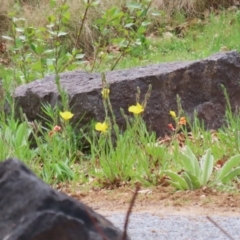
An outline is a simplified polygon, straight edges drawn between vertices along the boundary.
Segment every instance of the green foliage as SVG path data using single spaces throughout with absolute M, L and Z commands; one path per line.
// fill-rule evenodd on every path
M 217 181 L 221 181 L 222 183 L 226 183 L 230 181 L 235 177 L 239 175 L 240 175 L 240 166 L 239 168 L 240 162 L 240 154 L 239 154 L 235 156 L 234 156 L 227 161 L 217 175 L 216 178 Z
M 122 110 L 122 114 L 126 121 L 126 130 L 122 132 L 116 122 L 114 113 L 108 96 L 103 95 L 103 102 L 105 110 L 105 118 L 104 122 L 107 126 L 107 128 L 95 128 L 102 133 L 99 134 L 93 131 L 91 139 L 88 135 L 85 135 L 91 146 L 91 157 L 89 174 L 95 178 L 97 182 L 104 186 L 109 185 L 113 185 L 117 186 L 129 182 L 139 181 L 145 184 L 157 184 L 163 170 L 167 164 L 167 154 L 165 146 L 156 146 L 156 135 L 148 131 L 145 123 L 139 113 L 135 113 L 134 118 L 129 118 Z M 145 109 L 150 95 L 151 87 L 150 87 L 141 106 Z M 136 103 L 139 103 L 140 91 L 138 88 Z M 103 77 L 104 86 L 107 86 L 105 78 Z
M 18 83 L 26 83 L 38 78 L 42 78 L 47 74 L 54 73 L 57 75 L 66 70 L 75 70 L 82 62 L 85 55 L 82 51 L 80 43 L 82 34 L 84 30 L 84 25 L 89 13 L 90 8 L 94 8 L 99 5 L 99 1 L 85 1 L 85 11 L 79 25 L 74 35 L 74 39 L 70 39 L 68 26 L 71 20 L 71 15 L 69 10 L 69 6 L 64 0 L 61 5 L 57 5 L 55 1 L 51 1 L 51 6 L 54 10 L 54 14 L 47 17 L 47 25 L 40 27 L 35 27 L 27 24 L 24 18 L 16 18 L 13 12 L 10 16 L 12 19 L 12 24 L 10 34 L 1 37 L 8 41 L 11 45 L 9 53 L 13 67 L 17 70 L 15 74 L 15 79 Z M 105 11 L 101 18 L 97 19 L 94 25 L 96 29 L 101 33 L 95 44 L 94 60 L 91 67 L 91 71 L 98 69 L 104 60 L 111 63 L 110 69 L 114 69 L 121 59 L 127 54 L 135 54 L 136 50 L 140 55 L 142 49 L 147 47 L 148 45 L 145 35 L 147 28 L 150 22 L 147 18 L 147 13 L 150 7 L 150 1 L 146 0 L 141 3 L 129 3 L 122 9 L 115 7 Z M 108 54 L 108 49 L 110 45 L 118 48 L 120 54 Z M 70 48 L 71 40 L 73 44 Z
M 81 161 L 78 156 L 79 148 L 82 148 L 81 144 L 82 138 L 82 134 L 76 134 L 76 130 L 70 125 L 69 120 L 59 119 L 59 110 L 56 106 L 53 110 L 50 105 L 45 104 L 43 107 L 43 111 L 46 116 L 45 121 L 47 126 L 44 127 L 35 122 L 34 138 L 37 146 L 35 150 L 38 156 L 38 161 L 44 166 L 40 175 L 43 179 L 48 182 L 72 180 L 75 176 L 76 172 L 72 170 L 72 166 L 78 161 Z
M 25 19 L 12 16 L 12 21 L 11 32 L 9 36 L 2 36 L 3 39 L 10 41 L 11 45 L 10 51 L 9 53 L 11 57 L 13 66 L 17 71 L 15 77 L 18 83 L 26 83 L 38 78 L 43 78 L 46 74 L 55 73 L 59 73 L 65 70 L 74 70 L 78 65 L 76 60 L 82 59 L 84 55 L 82 54 L 74 48 L 69 53 L 64 46 L 67 40 L 67 35 L 68 35 L 66 27 L 70 18 L 70 14 L 68 10 L 68 5 L 63 3 L 62 5 L 57 7 L 54 15 L 49 16 L 47 19 L 48 23 L 46 26 L 37 28 L 35 27 L 26 25 Z
M 29 159 L 33 159 L 35 156 L 35 152 L 30 150 L 30 144 L 29 139 L 31 132 L 26 122 L 20 123 L 19 122 L 14 120 L 15 119 L 7 118 L 9 119 L 5 122 L 1 122 L 0 125 L 0 159 L 5 159 L 14 156 L 24 161 L 28 161 Z
M 174 19 L 174 16 L 164 24 L 159 24 L 155 33 L 155 37 L 149 37 L 149 50 L 143 50 L 142 53 L 141 58 L 130 56 L 126 56 L 117 67 L 119 68 L 126 68 L 143 65 L 142 66 L 153 63 L 166 62 L 201 59 L 207 57 L 212 54 L 221 51 L 240 50 L 239 40 L 240 32 L 234 30 L 240 28 L 240 11 L 236 9 L 236 12 L 229 12 L 224 10 L 218 14 L 212 14 L 203 20 L 200 18 L 189 19 L 180 11 L 181 19 Z M 169 33 L 173 36 L 165 39 L 164 33 Z M 178 29 L 180 29 L 181 33 L 178 33 Z
M 142 50 L 148 48 L 149 44 L 145 35 L 147 30 L 147 26 L 151 23 L 148 19 L 147 16 L 151 3 L 152 2 L 148 0 L 143 0 L 145 1 L 128 3 L 121 8 L 117 7 L 113 7 L 105 11 L 101 17 L 96 20 L 94 26 L 99 33 L 98 41 L 95 42 L 94 59 L 91 69 L 91 71 L 98 69 L 102 62 L 105 62 L 105 64 L 109 64 L 109 68 L 113 70 L 119 62 L 126 54 L 135 55 L 141 55 Z
M 171 170 L 165 170 L 164 173 L 170 178 L 170 182 L 176 189 L 185 190 L 189 189 L 191 190 L 198 189 L 204 186 L 209 186 L 207 185 L 213 186 L 220 183 L 227 183 L 233 179 L 234 177 L 238 176 L 240 171 L 240 167 L 236 167 L 240 165 L 240 155 L 237 155 L 229 159 L 224 165 L 219 172 L 213 174 L 214 164 L 214 158 L 209 148 L 199 161 L 190 148 L 186 146 L 184 151 L 180 153 L 180 157 L 181 161 L 179 163 L 182 173 L 180 174 Z
M 213 171 L 214 161 L 214 159 L 211 153 L 210 149 L 207 150 L 204 156 L 203 155 L 199 162 L 197 158 L 188 146 L 186 146 L 185 152 L 184 150 L 181 154 L 180 152 L 181 158 L 180 165 L 183 170 L 182 176 L 181 176 L 174 172 L 168 170 L 163 172 L 166 174 L 171 178 L 171 181 L 172 185 L 179 189 L 184 190 L 188 189 L 192 190 L 197 189 L 203 186 L 206 186 L 208 182 Z

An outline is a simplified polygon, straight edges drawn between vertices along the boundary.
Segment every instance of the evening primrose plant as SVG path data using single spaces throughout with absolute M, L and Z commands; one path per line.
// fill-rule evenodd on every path
M 124 131 L 118 126 L 110 100 L 111 91 L 104 74 L 102 75 L 103 87 L 101 92 L 105 113 L 105 119 L 96 123 L 91 138 L 89 136 L 85 135 L 90 144 L 91 151 L 90 170 L 88 173 L 94 178 L 97 183 L 105 186 L 112 185 L 118 186 L 123 184 L 127 184 L 130 182 L 139 181 L 145 184 L 157 184 L 162 169 L 160 170 L 161 161 L 165 152 L 162 150 L 165 148 L 160 146 L 158 150 L 152 146 L 156 141 L 156 135 L 148 131 L 142 115 L 146 109 L 147 103 L 151 93 L 151 85 L 146 94 L 143 102 L 140 102 L 140 89 L 137 87 L 136 100 L 136 104 L 129 106 L 128 111 L 133 116 L 129 117 L 121 108 L 122 115 L 126 122 L 126 128 Z M 159 153 L 158 158 L 156 153 Z
M 64 181 L 74 179 L 75 173 L 72 169 L 73 164 L 77 161 L 77 154 L 79 146 L 80 139 L 80 135 L 76 135 L 74 129 L 71 125 L 70 122 L 74 115 L 71 111 L 60 111 L 57 107 L 53 109 L 48 105 L 44 105 L 43 109 L 44 113 L 48 116 L 48 125 L 45 127 L 41 126 L 36 123 L 35 127 L 37 130 L 34 135 L 37 147 L 35 151 L 36 151 L 37 155 L 37 160 L 43 167 L 40 176 L 47 182 Z

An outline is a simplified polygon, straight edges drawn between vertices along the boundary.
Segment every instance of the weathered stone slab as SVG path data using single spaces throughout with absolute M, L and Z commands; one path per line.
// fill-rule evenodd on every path
M 16 159 L 10 159 L 0 163 L 0 190 L 1 194 L 0 201 L 0 239 L 3 240 L 104 240 L 122 240 L 122 235 L 121 231 L 114 227 L 113 224 L 84 204 L 68 196 L 53 189 L 35 176 L 26 166 Z
M 172 120 L 169 114 L 169 110 L 177 110 L 176 98 L 177 94 L 180 96 L 185 113 L 191 117 L 195 109 L 198 113 L 199 117 L 203 119 L 207 127 L 215 129 L 221 126 L 224 122 L 225 104 L 226 103 L 221 86 L 222 83 L 226 88 L 230 97 L 233 110 L 237 109 L 240 104 L 240 54 L 234 51 L 229 52 L 223 52 L 215 54 L 203 60 L 180 62 L 165 63 L 117 71 L 107 72 L 107 80 L 110 84 L 110 88 L 111 92 L 110 97 L 117 120 L 120 125 L 124 125 L 124 120 L 121 115 L 120 108 L 123 108 L 126 113 L 129 106 L 135 104 L 135 95 L 137 86 L 140 87 L 142 93 L 146 93 L 149 84 L 152 84 L 152 93 L 145 112 L 144 117 L 150 129 L 156 131 L 158 135 L 164 135 L 168 130 L 167 126 Z M 80 124 L 84 125 L 94 119 L 98 121 L 104 121 L 104 111 L 100 92 L 102 86 L 100 73 L 89 73 L 81 71 L 61 73 L 61 86 L 68 92 L 72 111 L 75 115 L 71 123 L 75 124 L 85 115 Z M 41 103 L 48 102 L 53 106 L 58 103 L 59 96 L 53 75 L 43 79 L 21 86 L 17 88 L 14 95 L 16 102 L 16 109 L 22 108 L 31 122 L 43 114 L 41 111 Z M 144 94 L 141 95 L 143 100 Z

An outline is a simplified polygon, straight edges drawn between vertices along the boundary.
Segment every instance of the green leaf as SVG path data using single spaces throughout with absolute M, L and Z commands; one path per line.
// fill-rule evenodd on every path
M 155 11 L 150 14 L 153 16 L 161 16 L 162 15 L 161 12 L 157 11 Z
M 131 3 L 127 3 L 127 7 L 131 9 L 140 9 L 141 7 L 141 5 L 139 3 L 135 2 L 129 2 Z
M 181 187 L 178 189 L 184 190 L 188 189 L 188 186 L 184 178 L 183 178 L 176 173 L 169 170 L 168 172 L 167 170 L 162 172 L 164 173 L 171 178 L 171 180 L 177 184 L 179 186 Z
M 201 171 L 200 182 L 202 186 L 205 186 L 207 183 L 213 171 L 214 163 L 214 158 L 211 153 L 211 149 L 208 149 L 205 154 L 201 159 L 200 161 Z
M 128 28 L 134 25 L 134 23 L 128 23 L 123 26 L 126 28 Z
M 23 43 L 21 39 L 17 38 L 15 41 L 15 45 L 17 48 L 21 48 L 23 45 Z
M 64 13 L 62 18 L 62 22 L 66 24 L 69 22 L 71 16 L 69 11 L 68 11 Z
M 20 33 L 24 32 L 24 28 L 16 28 L 18 27 L 15 28 L 17 32 L 22 32 Z
M 31 43 L 30 45 L 29 43 L 30 48 L 36 53 L 36 46 L 35 45 Z
M 175 188 L 179 190 L 187 190 L 183 188 L 182 187 L 180 183 L 169 180 L 169 183 Z
M 35 50 L 37 54 L 42 54 L 43 53 L 45 49 L 44 50 L 43 46 L 37 45 L 39 46 L 34 46 L 36 47 Z
M 189 147 L 187 145 L 186 148 L 181 154 L 182 156 L 182 162 L 181 160 L 182 166 L 183 166 L 185 171 L 189 171 L 190 172 L 197 177 L 201 176 L 200 175 L 200 168 L 199 163 L 196 157 Z
M 60 12 L 62 10 L 67 11 L 65 10 L 69 9 L 69 5 L 65 3 L 66 4 L 61 5 L 60 8 L 61 9 Z
M 69 167 L 67 164 L 68 163 L 60 162 L 58 163 L 60 168 L 61 168 L 61 172 L 65 174 L 67 177 L 68 178 L 73 178 L 74 177 L 74 173 L 73 172 Z
M 13 41 L 13 38 L 8 36 L 1 36 L 2 38 L 8 40 Z
M 50 7 L 53 8 L 56 6 L 56 0 L 50 0 Z
M 17 132 L 16 130 L 15 140 L 15 144 L 16 148 L 21 147 L 23 145 L 25 145 L 28 137 L 27 129 L 28 131 L 26 124 L 22 123 L 18 126 Z
M 98 6 L 100 2 L 100 0 L 96 1 L 91 2 L 91 6 L 94 7 Z
M 56 17 L 53 15 L 52 15 L 48 17 L 48 21 L 51 23 L 52 23 L 56 21 Z
M 60 32 L 56 35 L 59 37 L 68 35 L 68 33 L 66 32 Z
M 18 37 L 20 38 L 19 39 L 24 42 L 26 41 L 26 36 L 22 35 Z
M 223 178 L 227 176 L 232 169 L 233 168 L 237 166 L 238 164 L 239 166 L 240 160 L 240 154 L 236 155 L 231 158 L 225 163 L 220 171 L 217 176 L 217 179 L 221 181 L 222 181 Z
M 45 54 L 50 54 L 54 52 L 54 50 L 52 49 L 47 49 L 49 50 L 45 50 L 44 53 Z M 55 59 L 54 58 L 54 60 L 55 60 Z
M 43 68 L 41 61 L 36 61 L 38 62 L 33 63 L 31 66 L 32 69 L 40 72 L 44 69 Z
M 240 167 L 238 167 L 236 168 L 225 176 L 222 180 L 223 183 L 228 183 L 226 182 L 230 181 L 235 177 L 239 175 L 240 175 Z
M 188 172 L 184 172 L 183 175 L 183 176 L 187 176 L 190 181 L 191 181 L 192 189 L 192 190 L 199 189 L 201 186 L 199 179 L 194 175 L 192 173 Z
M 152 23 L 149 21 L 144 21 L 144 23 L 143 21 L 141 25 L 145 27 L 146 26 L 150 25 Z
M 53 166 L 54 171 L 56 175 L 54 176 L 57 177 L 58 177 L 62 175 L 62 171 L 60 165 L 58 163 L 54 163 Z
M 144 26 L 140 26 L 137 30 L 138 35 L 139 34 L 142 34 L 146 32 L 146 28 Z
M 184 172 L 183 175 L 183 177 L 186 182 L 188 186 L 188 189 L 193 190 L 194 189 L 193 184 L 191 180 L 191 179 L 187 173 L 188 172 Z
M 86 55 L 84 54 L 77 54 L 75 58 L 77 59 L 81 59 Z
M 184 172 L 183 175 L 183 177 L 188 185 L 188 186 L 190 190 L 198 189 L 202 186 L 201 185 L 198 178 L 189 172 Z

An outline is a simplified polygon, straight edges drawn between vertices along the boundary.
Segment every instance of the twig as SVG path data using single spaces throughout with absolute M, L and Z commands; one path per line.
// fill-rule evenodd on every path
M 131 212 L 135 202 L 138 192 L 140 188 L 139 184 L 138 186 L 137 184 L 135 192 L 130 203 L 127 213 L 124 226 L 124 230 L 122 240 L 127 240 L 127 229 L 130 216 Z
M 84 13 L 83 18 L 81 19 L 82 21 L 80 27 L 78 32 L 77 30 L 76 37 L 75 46 L 76 48 L 80 48 L 79 43 L 81 34 L 82 34 L 83 27 L 85 22 L 87 18 L 88 11 L 91 5 L 90 2 L 90 0 L 87 0 L 87 1 L 86 5 L 87 3 Z
M 217 227 L 220 231 L 226 235 L 229 239 L 234 240 L 234 238 L 221 227 L 218 223 L 214 221 L 211 217 L 207 216 L 206 218 Z
M 116 61 L 111 68 L 111 71 L 114 70 L 114 69 L 117 65 L 121 59 L 123 56 L 124 58 L 124 56 L 126 53 L 127 52 L 123 50 L 120 54 Z M 132 41 L 130 39 L 126 47 L 124 48 L 127 49 L 128 49 Z

